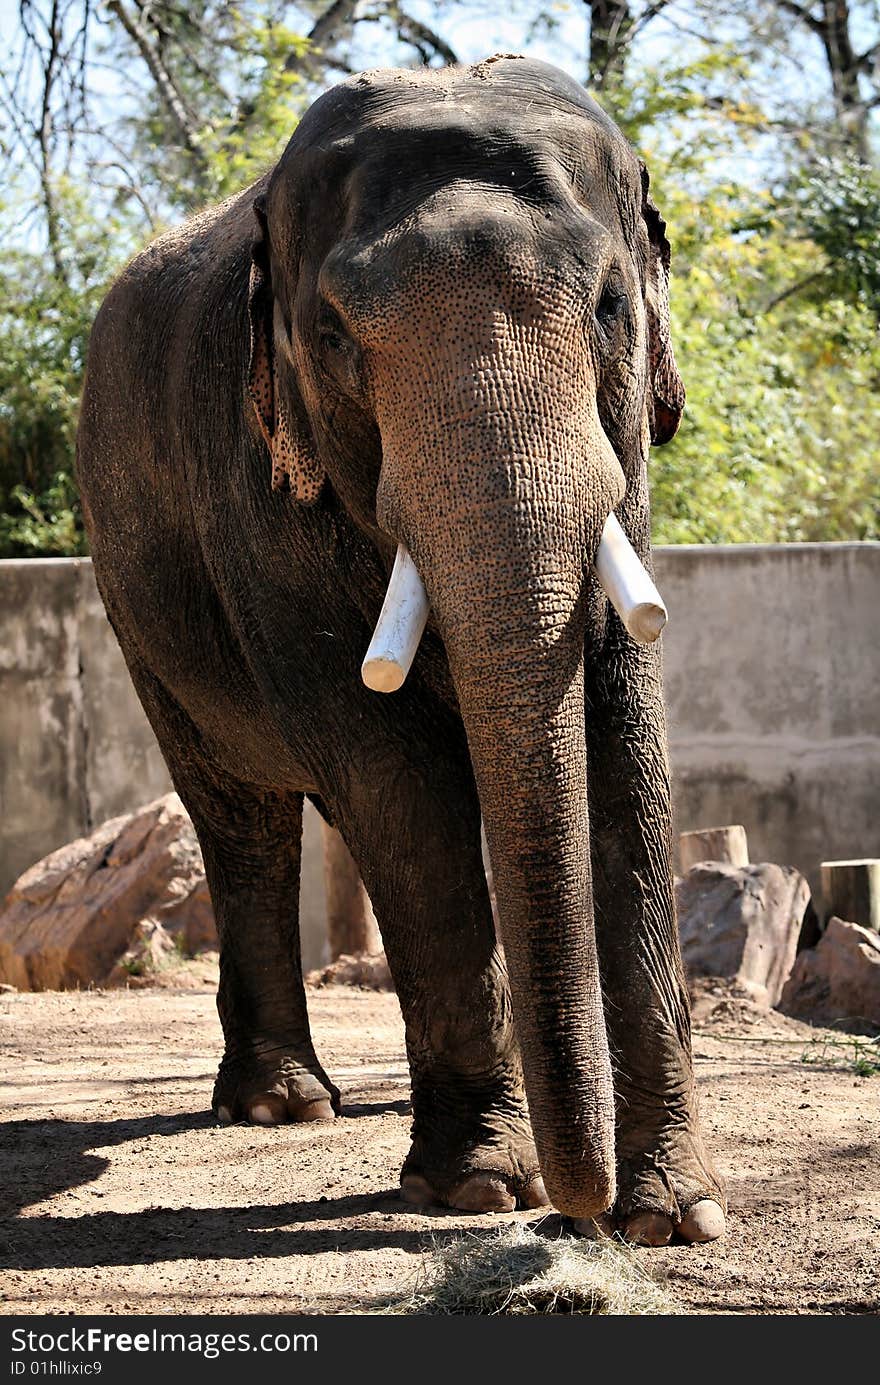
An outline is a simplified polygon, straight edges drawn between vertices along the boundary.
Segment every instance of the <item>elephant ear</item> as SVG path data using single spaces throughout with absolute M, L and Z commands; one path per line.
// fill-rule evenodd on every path
M 666 224 L 649 194 L 649 176 L 646 166 L 640 162 L 642 189 L 642 214 L 647 230 L 649 244 L 645 296 L 648 331 L 648 363 L 649 377 L 648 404 L 651 442 L 658 445 L 670 441 L 678 430 L 685 403 L 685 389 L 675 361 L 670 332 L 669 296 L 670 245 L 666 235 Z
M 253 203 L 258 229 L 253 242 L 248 293 L 248 308 L 250 323 L 250 356 L 247 381 L 249 395 L 272 460 L 271 484 L 273 489 L 281 489 L 287 483 L 299 502 L 311 504 L 316 501 L 322 489 L 324 472 L 316 453 L 302 404 L 298 398 L 285 402 L 279 389 L 274 332 L 274 300 L 272 291 L 268 229 L 264 201 L 259 198 Z

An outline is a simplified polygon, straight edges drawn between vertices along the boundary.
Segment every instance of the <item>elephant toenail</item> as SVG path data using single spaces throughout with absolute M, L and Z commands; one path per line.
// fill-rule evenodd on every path
M 232 1114 L 229 1108 L 223 1105 L 222 1105 L 217 1108 L 217 1120 L 222 1124 L 226 1125 L 232 1123 Z
M 580 1236 L 586 1239 L 595 1240 L 610 1239 L 614 1234 L 615 1229 L 613 1220 L 610 1214 L 604 1213 L 595 1218 L 582 1218 L 573 1220 L 573 1230 Z
M 291 1099 L 288 1103 L 288 1114 L 293 1121 L 300 1122 L 331 1121 L 336 1119 L 336 1114 L 329 1100 L 319 1099 L 305 1103 Z
M 472 1175 L 454 1189 L 449 1196 L 449 1205 L 458 1210 L 474 1212 L 506 1213 L 515 1210 L 516 1200 L 501 1179 L 487 1172 L 480 1172 Z
M 266 1126 L 271 1126 L 279 1123 L 279 1118 L 275 1111 L 267 1104 L 259 1103 L 252 1106 L 250 1112 L 250 1117 L 253 1122 Z
M 549 1206 L 549 1198 L 542 1178 L 538 1175 L 523 1189 L 518 1198 L 519 1205 L 524 1208 L 536 1208 Z
M 665 1246 L 672 1238 L 673 1228 L 671 1218 L 654 1212 L 642 1212 L 631 1217 L 624 1228 L 624 1238 L 632 1244 L 653 1247 Z
M 425 1179 L 420 1175 L 409 1174 L 401 1179 L 401 1194 L 404 1200 L 413 1206 L 427 1206 L 438 1201 L 433 1191 Z
M 721 1207 L 713 1200 L 703 1199 L 693 1205 L 682 1220 L 678 1230 L 683 1238 L 693 1243 L 702 1243 L 717 1239 L 724 1234 L 725 1226 L 725 1217 Z

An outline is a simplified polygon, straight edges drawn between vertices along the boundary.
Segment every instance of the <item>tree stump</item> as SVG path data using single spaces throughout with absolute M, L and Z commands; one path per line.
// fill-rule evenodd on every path
M 676 900 L 682 955 L 687 977 L 706 976 L 729 978 L 742 984 L 756 1003 L 768 1009 L 776 1004 L 793 966 L 810 892 L 807 882 L 794 867 L 765 863 L 739 867 L 726 863 L 704 861 L 696 865 L 677 883 Z
M 822 862 L 821 875 L 825 918 L 835 917 L 880 932 L 880 859 L 860 859 Z
M 718 862 L 743 867 L 749 864 L 748 846 L 745 829 L 740 825 L 730 825 L 682 833 L 679 838 L 681 871 L 684 875 L 698 862 L 707 861 Z
M 325 890 L 330 958 L 332 963 L 342 955 L 379 954 L 382 950 L 382 942 L 369 898 L 360 877 L 358 868 L 339 833 L 322 821 Z

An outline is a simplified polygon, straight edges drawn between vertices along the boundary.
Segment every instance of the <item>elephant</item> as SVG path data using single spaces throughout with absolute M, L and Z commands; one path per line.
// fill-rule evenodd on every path
M 685 403 L 668 324 L 669 244 L 644 165 L 586 89 L 551 64 L 503 54 L 466 67 L 363 72 L 324 92 L 305 113 L 275 166 L 254 185 L 148 244 L 112 284 L 91 334 L 77 445 L 77 472 L 97 582 L 132 678 L 200 842 L 220 937 L 219 1009 L 225 1044 L 212 1100 L 219 1120 L 264 1123 L 336 1119 L 341 1096 L 313 1048 L 300 961 L 297 902 L 304 797 L 343 835 L 373 900 L 404 1020 L 412 1099 L 412 1143 L 399 1178 L 407 1202 L 488 1213 L 551 1204 L 585 1233 L 614 1229 L 640 1244 L 712 1240 L 724 1231 L 725 1195 L 700 1131 L 670 860 L 670 787 L 659 649 L 632 640 L 595 579 L 594 561 L 603 525 L 613 511 L 644 564 L 650 566 L 648 450 L 674 436 Z M 358 674 L 399 544 L 407 549 L 427 592 L 431 615 L 408 680 L 390 695 L 368 690 Z M 484 824 L 502 933 L 497 941 L 480 847 Z

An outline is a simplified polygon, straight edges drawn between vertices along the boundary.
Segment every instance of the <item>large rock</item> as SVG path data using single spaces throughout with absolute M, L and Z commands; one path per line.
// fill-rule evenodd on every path
M 880 936 L 873 930 L 832 917 L 816 947 L 800 952 L 783 992 L 778 1008 L 788 1015 L 822 1024 L 844 1024 L 849 1028 L 873 1031 L 880 1029 Z
M 367 990 L 394 991 L 394 985 L 384 950 L 376 953 L 342 954 L 325 968 L 312 971 L 306 978 L 309 984 L 318 988 L 334 985 L 352 986 Z
M 176 794 L 171 793 L 128 815 L 108 820 L 87 837 L 71 842 L 29 868 L 15 883 L 0 912 L 0 980 L 23 990 L 60 989 L 104 982 L 132 944 L 145 943 L 148 956 L 158 958 L 170 945 L 189 955 L 218 944 L 200 850 L 190 819 Z
M 794 963 L 800 931 L 810 897 L 809 885 L 795 868 L 770 864 L 736 865 L 707 862 L 694 866 L 676 885 L 679 930 L 685 966 L 690 976 L 714 976 L 734 979 L 746 988 L 757 1003 L 772 1007 L 777 1002 Z

